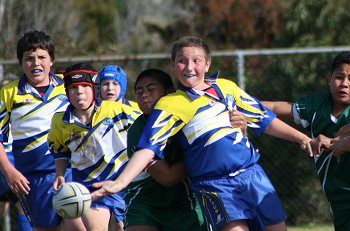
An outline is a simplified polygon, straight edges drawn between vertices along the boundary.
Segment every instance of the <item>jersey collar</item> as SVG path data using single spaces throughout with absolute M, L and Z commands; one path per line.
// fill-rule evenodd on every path
M 196 90 L 192 88 L 187 87 L 183 85 L 179 82 L 178 87 L 179 90 L 185 91 L 192 101 L 195 100 L 201 96 L 202 96 L 208 93 L 205 92 L 200 90 Z M 205 77 L 204 81 L 211 86 L 216 85 L 218 77 L 220 72 L 218 71 L 212 75 L 208 77 Z M 214 98 L 216 98 L 215 96 Z
M 31 93 L 31 89 L 34 88 L 28 84 L 27 78 L 25 74 L 23 74 L 20 78 L 18 85 L 18 94 L 24 94 Z M 58 85 L 63 84 L 64 82 L 62 79 L 50 72 L 49 74 L 50 80 L 50 86 L 51 84 L 55 86 Z

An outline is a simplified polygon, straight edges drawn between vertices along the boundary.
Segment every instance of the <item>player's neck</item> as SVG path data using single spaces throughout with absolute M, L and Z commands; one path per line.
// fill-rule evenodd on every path
M 334 104 L 332 111 L 332 115 L 336 118 L 340 118 L 339 117 L 347 107 L 349 107 L 350 105 L 345 105 L 347 104 L 341 105 L 337 104 L 339 105 Z
M 77 117 L 79 120 L 81 122 L 86 125 L 90 124 L 91 123 L 94 112 L 94 105 L 91 106 L 91 107 L 86 110 L 79 110 L 74 108 L 73 111 L 73 115 Z

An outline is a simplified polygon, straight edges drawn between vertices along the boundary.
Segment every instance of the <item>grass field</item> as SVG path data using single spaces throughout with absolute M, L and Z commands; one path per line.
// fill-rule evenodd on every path
M 294 226 L 288 226 L 288 231 L 334 231 L 333 225 L 331 224 L 304 224 L 306 225 Z

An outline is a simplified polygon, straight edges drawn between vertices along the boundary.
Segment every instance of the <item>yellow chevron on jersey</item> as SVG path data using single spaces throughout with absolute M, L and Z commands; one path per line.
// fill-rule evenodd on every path
M 62 158 L 71 160 L 71 164 L 73 171 L 73 176 L 78 182 L 83 182 L 88 186 L 95 182 L 110 179 L 114 179 L 122 170 L 125 166 L 128 160 L 126 151 L 127 139 L 127 131 L 129 127 L 136 119 L 140 115 L 132 107 L 115 101 L 102 101 L 102 105 L 94 107 L 96 110 L 93 116 L 91 127 L 88 127 L 80 123 L 70 112 L 68 107 L 66 112 L 57 113 L 53 118 L 52 123 L 52 128 L 49 134 L 48 141 L 50 147 L 56 159 Z

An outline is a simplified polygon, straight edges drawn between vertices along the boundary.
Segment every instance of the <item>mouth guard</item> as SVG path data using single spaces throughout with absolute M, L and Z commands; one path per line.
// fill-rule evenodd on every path
M 33 73 L 40 73 L 44 71 L 42 70 L 36 69 L 31 71 Z
M 184 74 L 185 79 L 186 78 L 190 78 L 196 75 L 194 74 Z

